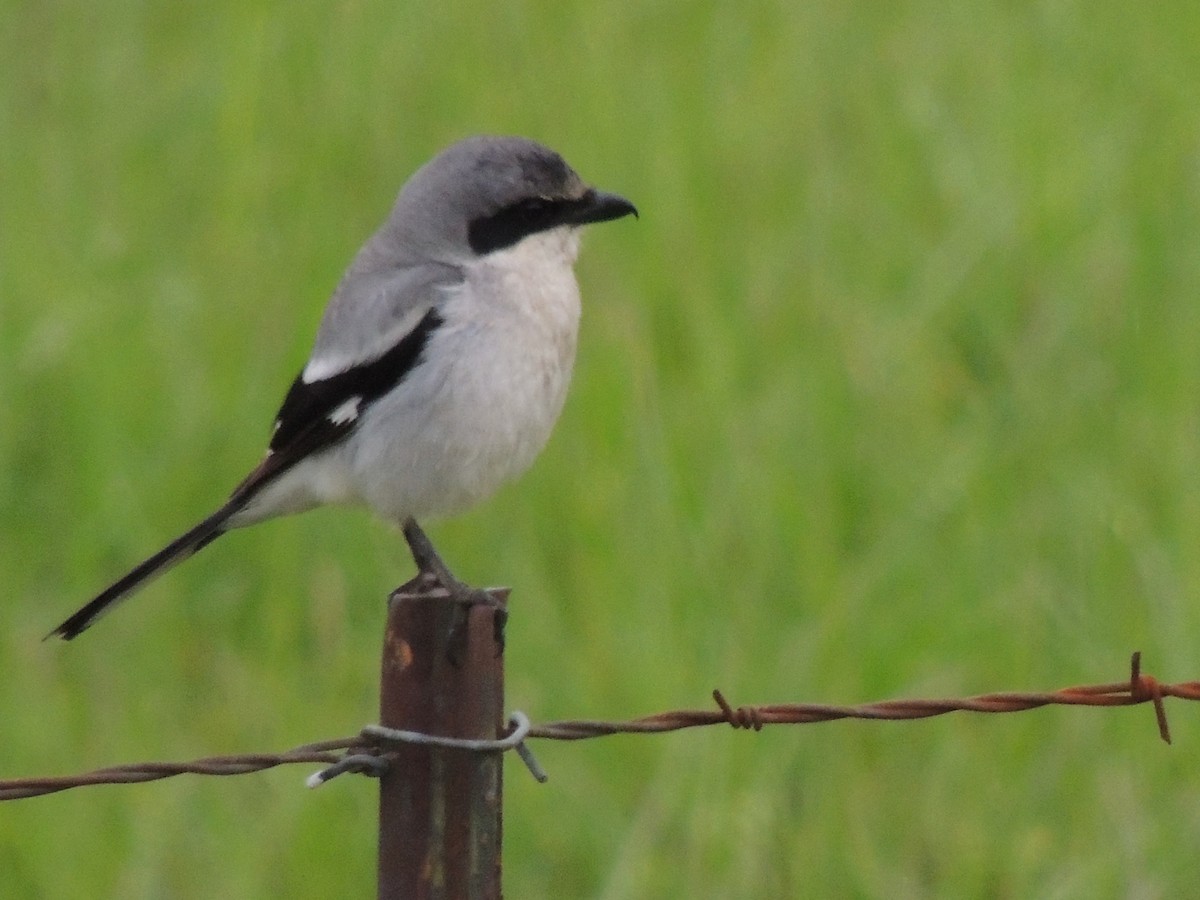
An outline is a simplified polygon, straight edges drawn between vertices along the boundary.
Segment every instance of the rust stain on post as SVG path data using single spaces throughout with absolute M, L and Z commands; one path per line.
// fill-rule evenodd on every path
M 379 897 L 442 900 L 499 898 L 501 866 L 502 754 L 404 744 L 396 749 L 394 762 L 380 782 Z M 381 725 L 454 738 L 493 739 L 503 734 L 503 654 L 495 640 L 497 608 L 473 606 L 466 615 L 439 590 L 428 592 L 410 582 L 391 594 L 381 673 Z M 506 588 L 489 592 L 502 604 L 508 597 Z

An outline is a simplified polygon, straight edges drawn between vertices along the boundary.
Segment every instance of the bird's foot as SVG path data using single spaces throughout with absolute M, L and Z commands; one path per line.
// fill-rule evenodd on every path
M 456 625 L 451 646 L 457 646 L 462 643 L 470 610 L 473 606 L 485 606 L 495 610 L 495 641 L 501 653 L 504 647 L 504 631 L 507 618 L 507 611 L 502 601 L 487 590 L 471 586 L 460 580 L 450 571 L 433 546 L 429 538 L 416 522 L 410 518 L 403 525 L 403 533 L 419 572 L 417 579 L 429 588 L 439 587 L 446 591 L 450 600 L 461 608 L 461 619 Z
M 408 519 L 403 526 L 403 532 L 419 572 L 419 578 L 431 587 L 439 586 L 447 592 L 452 600 L 465 606 L 481 605 L 499 608 L 500 604 L 487 590 L 470 586 L 452 574 L 433 546 L 427 535 L 414 520 Z

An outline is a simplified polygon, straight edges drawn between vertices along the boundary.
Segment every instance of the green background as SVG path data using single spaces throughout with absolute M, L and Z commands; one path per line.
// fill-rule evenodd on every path
M 629 716 L 707 704 L 716 685 L 736 704 L 950 695 L 1120 680 L 1134 648 L 1168 681 L 1200 675 L 1200 13 L 1193 4 L 728 2 L 324 3 L 8 3 L 0 16 L 0 777 L 67 773 L 123 762 L 278 749 L 353 732 L 375 715 L 384 594 L 412 573 L 399 533 L 360 512 L 319 511 L 231 536 L 156 584 L 73 645 L 39 638 L 99 587 L 215 506 L 258 458 L 279 399 L 305 358 L 327 294 L 406 176 L 445 144 L 480 130 L 526 134 L 559 149 L 587 179 L 633 198 L 643 217 L 593 229 L 578 268 L 586 305 L 576 379 L 557 433 L 532 472 L 475 512 L 429 530 L 460 576 L 514 587 L 508 649 L 509 703 L 538 719 Z M 690 733 L 535 746 L 552 780 L 542 787 L 508 762 L 504 862 L 508 897 L 1181 897 L 1200 888 L 1200 709 L 1171 705 L 1176 746 L 1159 744 L 1150 710 L 1053 709 L 1013 716 Z M 374 891 L 375 785 L 349 778 L 309 793 L 303 766 L 261 775 L 91 789 L 0 805 L 0 894 L 6 897 L 367 897 Z

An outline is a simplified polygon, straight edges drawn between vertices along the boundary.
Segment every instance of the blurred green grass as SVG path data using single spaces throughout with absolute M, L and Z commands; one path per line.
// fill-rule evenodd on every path
M 209 509 L 256 459 L 282 392 L 305 357 L 321 308 L 342 269 L 413 168 L 451 140 L 480 130 L 529 134 L 561 150 L 587 178 L 636 200 L 643 218 L 593 232 L 579 267 L 586 309 L 577 376 L 563 421 L 533 472 L 478 511 L 432 529 L 443 551 L 465 578 L 513 584 L 508 700 L 537 718 L 625 716 L 702 703 L 716 684 L 736 703 L 954 694 L 1117 679 L 1132 648 L 1163 678 L 1194 678 L 1200 575 L 1200 220 L 1200 12 L 1184 4 L 1132 7 L 1087 4 L 571 3 L 500 5 L 4 4 L 0 30 L 0 581 L 0 776 L 65 773 L 117 762 L 273 749 L 353 731 L 374 715 L 383 595 L 410 571 L 398 534 L 361 514 L 321 511 L 234 536 L 168 576 L 73 646 L 39 644 L 40 636 L 95 589 Z M 1174 749 L 1157 746 L 1149 711 L 1054 710 L 1013 717 L 638 738 L 536 748 L 553 780 L 542 787 L 510 768 L 506 808 L 505 886 L 510 897 L 1175 897 L 1195 892 L 1200 792 L 1190 761 L 1200 738 L 1194 710 L 1177 707 Z M 293 772 L 90 790 L 0 807 L 0 869 L 5 897 L 369 897 L 374 881 L 374 789 L 364 781 L 307 793 Z

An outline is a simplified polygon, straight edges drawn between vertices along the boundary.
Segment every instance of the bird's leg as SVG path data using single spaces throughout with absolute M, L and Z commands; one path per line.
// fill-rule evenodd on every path
M 443 587 L 453 596 L 469 588 L 452 574 L 433 546 L 430 540 L 414 519 L 410 517 L 403 522 L 403 533 L 420 574 L 427 579 L 431 579 Z
M 462 608 L 463 619 L 456 631 L 465 629 L 466 617 L 473 605 L 483 605 L 496 609 L 496 642 L 499 647 L 504 647 L 504 628 L 507 618 L 507 611 L 488 591 L 470 586 L 456 578 L 450 571 L 433 546 L 431 541 L 412 517 L 405 519 L 402 527 L 403 533 L 422 578 L 427 581 L 432 581 L 446 590 L 451 600 Z
M 475 605 L 497 606 L 496 602 L 486 590 L 472 587 L 463 582 L 453 575 L 439 555 L 428 537 L 413 518 L 407 518 L 403 525 L 403 532 L 421 576 L 443 587 L 450 595 L 451 599 L 466 606 Z

